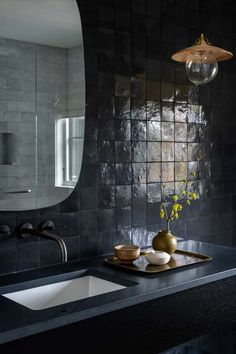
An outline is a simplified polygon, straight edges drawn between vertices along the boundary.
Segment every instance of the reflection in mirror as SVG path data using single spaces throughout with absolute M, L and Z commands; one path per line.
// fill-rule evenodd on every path
M 0 210 L 25 210 L 45 207 L 57 204 L 69 196 L 76 184 L 80 173 L 83 149 L 85 106 L 85 87 L 83 45 L 80 16 L 76 0 L 39 0 L 35 1 L 23 0 L 0 0 L 0 158 Z

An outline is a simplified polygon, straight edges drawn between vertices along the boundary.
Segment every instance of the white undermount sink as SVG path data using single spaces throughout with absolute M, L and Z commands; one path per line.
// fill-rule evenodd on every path
M 33 310 L 41 310 L 75 301 L 102 294 L 126 288 L 127 287 L 95 276 L 90 275 L 86 275 L 81 277 L 64 281 L 18 291 L 2 295 L 7 298 L 27 307 Z

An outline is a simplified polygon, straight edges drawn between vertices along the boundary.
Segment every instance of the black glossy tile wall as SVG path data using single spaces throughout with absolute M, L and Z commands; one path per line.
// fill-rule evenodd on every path
M 201 199 L 183 212 L 179 220 L 173 223 L 172 230 L 177 236 L 228 245 L 236 245 L 235 201 L 236 197 L 236 125 L 235 116 L 236 64 L 235 59 L 219 64 L 219 73 L 213 82 L 203 87 L 194 87 L 186 78 L 184 65 L 173 62 L 170 57 L 174 51 L 191 45 L 201 32 L 201 25 L 199 1 L 139 0 L 78 0 L 83 27 L 85 58 L 86 86 L 86 118 L 84 152 L 81 174 L 77 187 L 68 199 L 55 207 L 28 212 L 0 213 L 0 224 L 9 224 L 13 233 L 11 240 L 0 242 L 0 273 L 10 272 L 57 263 L 60 259 L 56 245 L 36 237 L 24 240 L 18 238 L 16 228 L 22 222 L 31 222 L 36 228 L 43 220 L 52 219 L 56 225 L 56 231 L 64 237 L 70 260 L 88 258 L 111 252 L 115 243 L 139 243 L 143 246 L 150 243 L 155 232 L 165 226 L 159 221 L 160 185 L 160 174 L 165 181 L 168 190 L 172 192 L 194 163 L 199 152 L 203 156 L 198 168 L 197 178 Z M 233 21 L 236 5 L 233 0 L 228 1 L 226 7 L 223 0 L 218 0 L 217 5 L 211 1 L 203 1 L 203 30 L 211 42 L 234 52 L 236 45 L 236 27 Z

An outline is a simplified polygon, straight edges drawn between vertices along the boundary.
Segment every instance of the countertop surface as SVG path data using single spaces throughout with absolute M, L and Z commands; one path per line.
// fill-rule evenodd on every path
M 82 270 L 86 269 L 93 274 L 108 280 L 114 281 L 127 286 L 126 288 L 116 291 L 84 299 L 38 311 L 30 309 L 0 295 L 0 343 L 4 343 L 69 324 L 141 303 L 168 295 L 172 295 L 178 292 L 236 275 L 236 249 L 193 241 L 182 241 L 178 243 L 178 249 L 204 254 L 212 257 L 211 261 L 197 265 L 150 275 L 120 271 L 111 268 L 104 264 L 104 257 L 82 262 L 74 262 L 58 265 L 51 267 L 16 273 L 0 276 L 0 294 L 5 294 L 19 290 L 46 284 L 56 281 L 57 282 L 78 277 Z

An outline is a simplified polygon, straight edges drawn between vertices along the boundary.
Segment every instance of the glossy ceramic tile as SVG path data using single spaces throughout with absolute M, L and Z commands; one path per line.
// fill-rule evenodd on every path
M 35 226 L 46 219 L 53 219 L 57 225 L 67 225 L 57 229 L 67 241 L 68 253 L 72 259 L 85 258 L 111 251 L 114 243 L 151 242 L 155 230 L 164 227 L 158 218 L 161 195 L 160 180 L 164 181 L 169 194 L 181 189 L 181 182 L 193 167 L 196 171 L 195 187 L 199 190 L 200 200 L 173 225 L 175 232 L 187 237 L 229 245 L 235 233 L 236 224 L 228 222 L 233 219 L 231 203 L 235 193 L 235 122 L 234 115 L 235 67 L 234 60 L 220 64 L 218 75 L 212 83 L 201 87 L 194 86 L 187 80 L 184 65 L 172 61 L 170 57 L 174 51 L 191 45 L 200 33 L 198 1 L 166 1 L 146 0 L 125 1 L 106 0 L 79 2 L 84 34 L 86 73 L 86 111 L 85 140 L 83 162 L 80 178 L 76 189 L 68 199 L 59 205 L 45 210 L 17 213 L 0 213 L 1 223 L 8 223 L 13 231 L 12 241 L 1 248 L 1 273 L 60 262 L 55 246 L 49 242 L 39 247 L 38 239 L 20 240 L 16 237 L 16 226 L 23 221 L 31 222 Z M 211 41 L 231 50 L 235 47 L 236 33 L 232 19 L 234 3 L 230 0 L 223 16 L 218 7 L 209 7 L 207 2 L 204 6 L 204 27 Z M 6 113 L 0 107 L 0 120 L 13 120 L 17 117 L 13 110 Z M 19 83 L 11 80 L 8 84 L 9 95 Z M 217 16 L 221 18 L 216 27 L 214 20 Z M 224 240 L 222 229 L 228 225 Z M 200 154 L 200 163 L 195 162 Z M 0 80 L 3 90 L 5 82 Z

